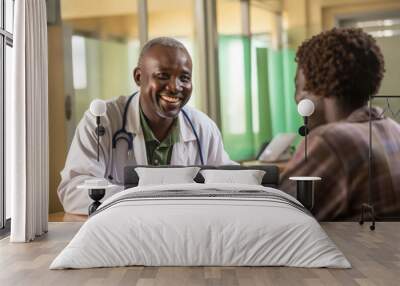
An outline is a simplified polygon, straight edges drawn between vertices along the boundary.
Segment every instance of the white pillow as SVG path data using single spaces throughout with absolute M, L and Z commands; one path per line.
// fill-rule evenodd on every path
M 262 170 L 213 170 L 203 170 L 200 172 L 204 178 L 206 183 L 233 183 L 240 184 L 257 185 L 261 185 L 264 176 L 266 172 Z
M 155 185 L 171 184 L 175 184 L 194 183 L 194 179 L 201 168 L 197 167 L 193 167 L 171 168 L 149 168 L 139 167 L 134 169 L 139 177 L 138 186 Z

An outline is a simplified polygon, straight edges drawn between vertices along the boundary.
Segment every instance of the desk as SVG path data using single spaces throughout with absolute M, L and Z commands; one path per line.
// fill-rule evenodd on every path
M 84 222 L 87 220 L 88 216 L 86 215 L 81 215 L 73 214 L 62 212 L 56 212 L 58 213 L 53 213 L 49 214 L 49 222 Z
M 280 174 L 284 171 L 289 161 L 270 162 L 267 162 L 256 160 L 252 160 L 248 161 L 243 161 L 239 163 L 243 166 L 260 165 L 274 165 L 278 167 L 279 169 Z

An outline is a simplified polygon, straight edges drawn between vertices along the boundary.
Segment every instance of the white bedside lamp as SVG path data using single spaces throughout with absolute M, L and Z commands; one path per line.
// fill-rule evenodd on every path
M 99 117 L 105 115 L 106 111 L 106 104 L 104 100 L 98 99 L 96 99 L 92 101 L 90 105 L 90 112 L 95 116 Z
M 304 99 L 300 101 L 298 105 L 298 111 L 301 116 L 306 117 L 310 116 L 314 113 L 315 109 L 314 103 L 310 100 L 308 99 Z

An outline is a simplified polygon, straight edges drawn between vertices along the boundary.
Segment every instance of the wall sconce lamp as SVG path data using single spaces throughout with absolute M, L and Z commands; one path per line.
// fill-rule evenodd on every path
M 315 106 L 313 102 L 309 99 L 304 99 L 299 102 L 297 107 L 298 111 L 298 113 L 302 116 L 304 121 L 304 125 L 300 127 L 298 131 L 300 135 L 305 137 L 305 160 L 307 163 L 307 136 L 309 132 L 308 123 L 308 117 L 312 115 L 313 114 L 315 110 Z
M 99 163 L 99 137 L 104 135 L 105 133 L 105 129 L 101 124 L 101 122 L 100 117 L 105 115 L 106 111 L 106 104 L 104 100 L 98 99 L 96 99 L 91 102 L 90 107 L 90 111 L 96 118 L 96 124 L 97 126 L 95 132 L 97 136 L 97 160 Z

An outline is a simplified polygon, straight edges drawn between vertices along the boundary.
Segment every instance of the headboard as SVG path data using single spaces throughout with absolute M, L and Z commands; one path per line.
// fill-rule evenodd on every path
M 274 165 L 259 165 L 249 166 L 231 165 L 213 166 L 209 166 L 196 166 L 201 168 L 201 170 L 208 169 L 231 170 L 246 170 L 250 169 L 263 170 L 266 172 L 262 180 L 262 186 L 277 188 L 279 184 L 279 168 Z M 153 166 L 136 165 L 132 166 L 126 166 L 124 170 L 124 187 L 125 189 L 137 186 L 139 179 L 138 175 L 135 170 L 136 167 L 157 168 L 164 168 L 175 167 L 173 168 L 182 167 L 187 167 L 185 166 Z M 195 178 L 195 182 L 200 183 L 204 183 L 204 178 L 199 172 Z

